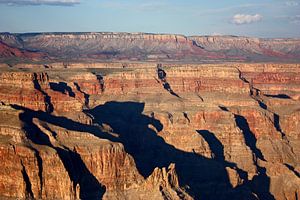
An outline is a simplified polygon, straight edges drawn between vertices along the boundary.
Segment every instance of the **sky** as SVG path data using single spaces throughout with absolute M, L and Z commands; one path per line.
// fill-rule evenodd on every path
M 188 36 L 195 35 L 232 35 L 256 37 L 269 38 L 300 38 L 300 0 L 208 0 L 154 0 L 150 1 L 144 0 L 0 0 L 0 32 L 12 32 L 16 33 L 33 32 L 135 32 L 162 33 L 183 34 Z

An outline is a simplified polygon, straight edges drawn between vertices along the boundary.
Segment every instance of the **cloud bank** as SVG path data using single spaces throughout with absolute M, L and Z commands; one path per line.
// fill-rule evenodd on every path
M 259 14 L 251 15 L 241 14 L 238 14 L 234 15 L 231 21 L 233 23 L 237 25 L 249 24 L 252 23 L 261 21 L 263 17 L 261 17 L 263 16 Z
M 29 5 L 44 5 L 61 6 L 72 6 L 80 3 L 80 0 L 0 0 L 0 4 L 15 5 L 20 5 L 24 6 Z

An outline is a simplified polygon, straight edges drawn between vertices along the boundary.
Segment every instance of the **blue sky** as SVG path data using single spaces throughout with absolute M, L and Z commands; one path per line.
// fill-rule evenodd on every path
M 172 33 L 188 35 L 239 35 L 268 38 L 271 37 L 300 37 L 300 0 L 225 0 L 221 1 L 213 0 L 153 0 L 151 1 L 141 0 L 32 0 L 0 0 L 0 32 L 99 32 L 103 31 L 128 32 Z

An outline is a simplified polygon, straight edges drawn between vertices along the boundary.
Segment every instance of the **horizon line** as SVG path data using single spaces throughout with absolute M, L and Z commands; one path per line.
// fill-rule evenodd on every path
M 80 32 L 74 31 L 48 31 L 42 32 L 44 31 L 24 32 L 18 32 L 0 31 L 0 34 L 22 35 L 39 34 L 43 35 L 44 34 L 91 34 L 95 33 L 102 34 L 130 34 L 135 35 L 133 34 L 139 35 L 137 34 L 156 35 L 171 35 L 187 37 L 187 38 L 194 37 L 234 37 L 245 38 L 264 39 L 300 39 L 300 37 L 259 37 L 251 36 L 226 34 L 222 35 L 223 34 L 219 34 L 213 35 L 215 34 L 207 35 L 208 34 L 202 35 L 188 35 L 176 33 L 163 33 L 155 32 L 157 33 L 151 32 L 127 32 L 119 31 L 121 32 L 115 31 L 78 31 Z

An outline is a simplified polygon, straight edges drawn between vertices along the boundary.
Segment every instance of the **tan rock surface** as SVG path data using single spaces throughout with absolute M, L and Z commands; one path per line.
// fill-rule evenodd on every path
M 41 69 L 21 71 L 3 68 L 0 74 L 0 162 L 0 198 L 71 199 L 243 199 L 258 199 L 295 200 L 299 197 L 300 139 L 299 135 L 300 105 L 298 100 L 292 97 L 300 94 L 299 64 L 244 64 L 178 65 L 167 64 L 157 68 L 152 64 L 139 66 L 135 64 L 127 68 L 67 69 Z M 177 37 L 157 36 L 159 40 L 172 41 Z M 185 38 L 177 38 L 181 42 L 185 42 Z

